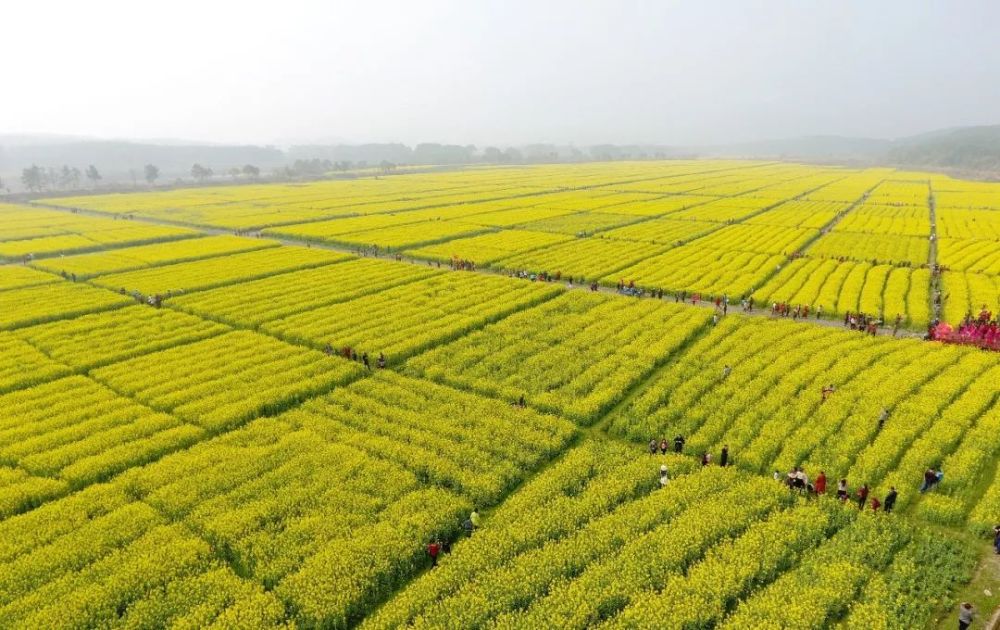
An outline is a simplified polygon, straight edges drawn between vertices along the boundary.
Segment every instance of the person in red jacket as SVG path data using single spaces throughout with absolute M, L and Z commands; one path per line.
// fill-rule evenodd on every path
M 827 481 L 825 474 L 825 472 L 821 470 L 817 478 L 816 478 L 814 487 L 817 494 L 820 495 L 826 494 L 825 493 Z
M 872 497 L 871 502 L 871 506 L 872 510 L 877 512 L 880 508 L 881 507 L 881 503 L 878 498 L 879 497 Z
M 867 501 L 869 493 L 869 489 L 866 483 L 858 490 L 857 494 L 859 501 L 859 509 L 863 510 Z
M 441 548 L 440 542 L 433 540 L 427 545 L 427 552 L 431 559 L 432 567 L 436 567 L 438 558 Z

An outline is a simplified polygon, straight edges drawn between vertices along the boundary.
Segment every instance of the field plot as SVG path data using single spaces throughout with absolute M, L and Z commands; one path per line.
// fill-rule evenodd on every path
M 369 353 L 373 362 L 379 353 L 384 353 L 389 361 L 393 362 L 434 345 L 454 338 L 513 312 L 542 301 L 559 293 L 560 288 L 549 285 L 458 272 L 445 274 L 346 302 L 321 307 L 266 323 L 261 329 L 279 337 L 320 348 L 330 344 L 334 349 L 351 348 L 359 354 Z
M 58 278 L 50 274 L 34 270 L 23 266 L 4 265 L 0 267 L 0 291 L 44 284 L 49 284 L 57 282 Z
M 765 309 L 775 302 L 809 306 L 814 314 L 820 307 L 824 316 L 839 316 L 860 311 L 879 316 L 891 323 L 897 315 L 902 315 L 904 323 L 923 328 L 930 320 L 930 270 L 925 268 L 894 267 L 889 265 L 872 265 L 868 263 L 840 262 L 828 259 L 805 258 L 791 261 L 769 281 L 754 293 L 755 300 Z
M 85 370 L 213 336 L 230 330 L 225 326 L 173 311 L 137 305 L 19 329 L 13 333 L 50 357 L 78 370 Z
M 79 280 L 97 275 L 181 262 L 278 246 L 278 242 L 269 240 L 243 238 L 223 235 L 189 239 L 179 242 L 163 243 L 118 249 L 80 255 L 41 260 L 34 262 L 32 266 L 54 273 L 75 274 Z
M 204 431 L 167 414 L 156 412 L 114 392 L 83 376 L 71 376 L 0 396 L 0 462 L 7 466 L 15 466 L 35 476 L 52 478 L 76 487 L 99 481 L 113 474 L 188 445 L 204 436 Z
M 526 252 L 569 241 L 574 237 L 565 235 L 512 229 L 453 240 L 442 243 L 406 250 L 406 254 L 420 258 L 445 262 L 455 259 L 473 261 L 477 264 L 485 265 L 520 252 Z
M 436 269 L 393 263 L 375 259 L 353 259 L 346 262 L 282 274 L 171 298 L 168 305 L 197 315 L 230 323 L 237 326 L 250 327 L 322 306 L 345 301 L 440 274 Z
M 823 236 L 812 245 L 808 252 L 809 256 L 851 260 L 878 264 L 895 263 L 899 264 L 920 265 L 927 264 L 929 253 L 928 239 L 911 236 L 900 236 L 884 234 L 869 234 L 857 232 L 834 232 Z
M 943 239 L 976 239 L 996 241 L 1000 238 L 1000 212 L 992 210 L 959 210 L 948 208 L 939 208 L 936 210 L 937 228 L 938 236 Z
M 38 257 L 101 249 L 106 247 L 174 240 L 197 236 L 197 232 L 188 228 L 140 224 L 109 219 L 78 216 L 63 212 L 0 205 L 0 258 L 20 259 L 26 256 Z
M 91 371 L 93 378 L 156 409 L 170 413 L 211 431 L 224 430 L 259 415 L 277 412 L 311 395 L 327 391 L 360 375 L 361 369 L 355 364 L 247 331 L 238 331 L 140 356 Z
M 935 609 L 937 589 L 903 569 L 915 566 L 939 583 L 953 584 L 971 564 L 959 541 L 894 520 L 850 510 L 829 499 L 813 503 L 797 500 L 779 484 L 726 469 L 711 468 L 693 472 L 690 460 L 671 457 L 637 461 L 631 453 L 614 447 L 590 445 L 576 449 L 509 499 L 476 537 L 461 542 L 439 568 L 418 578 L 362 624 L 361 628 L 435 627 L 568 628 L 815 627 L 817 620 L 846 619 L 848 627 L 869 628 L 883 620 L 920 628 Z M 673 480 L 663 489 L 654 490 L 656 480 L 648 471 L 662 460 L 672 470 Z M 810 595 L 789 605 L 787 593 L 792 583 Z M 911 602 L 915 588 L 924 595 Z
M 172 624 L 201 627 L 276 626 L 284 617 L 283 605 L 259 585 L 236 576 L 213 552 L 211 545 L 183 526 L 174 525 L 153 507 L 129 497 L 121 487 L 102 484 L 0 523 L 4 544 L 0 554 L 5 576 L 0 589 L 0 623 L 9 628 L 62 627 L 76 620 L 90 626 L 111 625 L 154 627 Z
M 327 242 L 356 246 L 395 250 L 429 244 L 456 238 L 473 235 L 489 231 L 489 228 L 453 221 L 424 221 L 422 222 L 374 229 L 333 236 L 323 239 Z
M 67 366 L 54 360 L 31 345 L 20 339 L 11 332 L 0 333 L 0 355 L 5 359 L 0 365 L 0 393 L 38 384 L 68 374 L 71 370 Z
M 876 234 L 922 237 L 927 238 L 931 232 L 929 211 L 925 204 L 923 207 L 913 206 L 893 206 L 871 205 L 866 203 L 853 210 L 833 227 L 834 232 L 858 232 Z
M 571 292 L 515 315 L 410 360 L 407 369 L 423 376 L 515 402 L 524 394 L 529 405 L 589 423 L 625 395 L 634 384 L 708 323 L 711 314 L 670 304 L 643 302 L 622 305 L 619 300 L 587 292 Z
M 497 261 L 494 266 L 506 269 L 524 270 L 535 273 L 544 272 L 585 279 L 590 282 L 612 273 L 633 262 L 662 252 L 666 246 L 654 243 L 626 242 L 608 239 L 587 238 L 570 241 L 541 249 L 514 255 Z
M 964 435 L 993 404 L 1000 357 L 964 348 L 935 346 L 918 342 L 866 337 L 849 331 L 835 332 L 786 321 L 743 320 L 730 318 L 672 362 L 672 369 L 662 372 L 614 418 L 611 430 L 638 441 L 679 434 L 688 436 L 686 448 L 695 454 L 729 445 L 737 466 L 763 473 L 804 465 L 811 471 L 825 470 L 830 479 L 849 478 L 854 486 L 866 483 L 882 491 L 897 485 L 902 505 L 917 500 L 915 481 L 931 462 L 939 462 L 951 453 L 963 453 L 973 434 Z M 971 492 L 986 469 L 980 468 L 954 476 L 956 492 Z M 979 442 L 974 452 L 989 452 L 1000 444 L 996 435 Z M 820 391 L 831 383 L 837 392 L 825 403 Z M 880 428 L 878 420 L 884 408 L 888 416 Z M 959 522 L 964 515 L 961 511 L 950 516 Z
M 942 275 L 942 285 L 943 299 L 942 308 L 943 320 L 955 325 L 963 321 L 967 315 L 976 318 L 984 307 L 988 311 L 995 313 L 1000 311 L 1000 277 L 991 275 L 954 271 L 945 271 Z
M 672 195 L 646 201 L 626 203 L 604 208 L 603 212 L 612 212 L 619 215 L 631 215 L 637 217 L 655 217 L 672 214 L 679 211 L 698 206 L 714 201 L 717 197 L 709 196 Z
M 754 196 L 746 197 L 732 197 L 720 199 L 669 214 L 670 219 L 679 219 L 702 220 L 720 222 L 730 222 L 738 220 L 742 220 L 754 215 L 775 204 L 773 199 Z
M 949 269 L 989 274 L 994 275 L 1000 275 L 1000 241 L 994 240 L 970 239 L 953 239 L 948 238 L 939 240 L 939 262 Z
M 665 218 L 649 220 L 603 232 L 600 237 L 619 240 L 676 245 L 722 228 L 725 224 L 700 221 L 678 221 Z
M 211 288 L 300 269 L 310 268 L 351 259 L 349 255 L 325 250 L 297 247 L 277 247 L 196 261 L 166 265 L 133 271 L 98 276 L 93 280 L 95 284 L 116 290 L 124 289 L 128 292 L 136 291 L 144 295 L 177 293 Z
M 342 626 L 420 566 L 426 538 L 454 530 L 474 501 L 494 497 L 559 449 L 574 432 L 571 423 L 531 411 L 495 405 L 494 401 L 423 382 L 383 373 L 311 402 L 276 419 L 264 419 L 125 475 L 115 486 L 99 487 L 40 508 L 60 521 L 21 516 L 22 527 L 36 526 L 43 541 L 21 541 L 18 563 L 5 568 L 25 571 L 44 546 L 52 558 L 66 558 L 55 567 L 82 567 L 86 576 L 99 566 L 123 588 L 101 589 L 102 597 L 117 601 L 138 596 L 138 610 L 179 618 L 194 614 L 208 593 L 196 588 L 193 600 L 164 600 L 157 585 L 128 589 L 128 563 L 119 564 L 117 549 L 126 551 L 155 524 L 174 521 L 228 551 L 227 556 L 253 584 L 268 584 L 302 623 Z M 63 523 L 84 509 L 95 513 L 85 528 L 89 538 L 107 541 L 100 548 L 72 549 L 80 536 Z M 57 574 L 30 573 L 33 589 L 74 592 L 82 583 L 61 584 Z M 40 618 L 19 600 L 29 593 L 2 590 L 15 602 L 0 609 L 5 619 Z M 198 563 L 175 576 L 169 571 L 157 572 L 158 580 L 177 581 L 176 589 L 205 572 Z M 233 603 L 242 616 L 256 612 L 253 602 Z M 99 491 L 104 493 L 99 506 L 83 503 Z M 492 440 L 493 432 L 503 426 L 506 439 Z M 177 541 L 164 541 L 177 552 L 185 548 Z M 114 616 L 114 606 L 100 614 Z
M 817 230 L 805 228 L 788 228 L 767 226 L 739 225 L 731 225 L 723 228 L 699 239 L 695 243 L 695 247 L 724 252 L 738 251 L 742 252 L 789 255 L 796 252 L 803 246 L 820 234 Z
M 534 221 L 520 226 L 527 230 L 534 230 L 567 234 L 578 236 L 583 236 L 634 222 L 640 218 L 621 214 L 612 214 L 604 212 L 581 212 L 578 213 Z
M 785 261 L 785 256 L 770 254 L 758 254 L 738 251 L 721 252 L 699 247 L 693 242 L 655 256 L 649 257 L 602 279 L 606 283 L 612 283 L 620 278 L 635 282 L 638 286 L 673 291 L 682 290 L 710 295 L 727 294 L 733 298 L 748 294 Z
M 0 330 L 11 329 L 61 319 L 71 318 L 83 314 L 112 309 L 129 303 L 132 299 L 106 290 L 86 285 L 67 282 L 60 282 L 0 292 Z
M 815 201 L 807 199 L 795 201 L 789 201 L 779 205 L 765 213 L 747 219 L 746 223 L 750 225 L 765 225 L 787 227 L 821 229 L 832 221 L 840 214 L 848 209 L 849 205 L 839 201 Z

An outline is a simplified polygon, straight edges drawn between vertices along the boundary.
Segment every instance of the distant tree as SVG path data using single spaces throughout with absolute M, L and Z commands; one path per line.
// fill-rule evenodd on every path
M 204 182 L 204 180 L 212 176 L 213 172 L 211 168 L 204 167 L 197 163 L 192 166 L 191 171 L 191 176 L 200 182 Z
M 148 184 L 153 185 L 160 174 L 160 171 L 158 167 L 152 164 L 146 164 L 144 167 L 144 177 Z
M 347 160 L 341 160 L 343 161 L 338 161 L 334 163 L 335 169 L 342 172 L 346 172 L 352 168 L 352 162 Z
M 43 185 L 47 188 L 51 189 L 57 187 L 59 182 L 60 176 L 59 171 L 53 167 L 48 167 L 45 171 L 43 179 Z
M 58 177 L 58 188 L 66 189 L 70 187 L 72 183 L 72 173 L 68 165 L 63 165 Z
M 260 173 L 260 168 L 251 164 L 247 164 L 242 167 L 243 174 L 250 178 L 255 180 L 259 177 Z
M 231 176 L 234 181 L 238 181 L 240 177 L 242 170 L 238 167 L 232 167 L 226 172 Z
M 85 174 L 87 178 L 91 182 L 92 186 L 96 188 L 98 183 L 102 178 L 102 177 L 97 168 L 92 164 L 87 167 Z
M 512 147 L 508 147 L 504 152 L 505 157 L 507 162 L 518 163 L 523 162 L 523 157 L 520 151 Z
M 80 181 L 82 174 L 79 168 L 73 166 L 70 171 L 70 178 L 74 189 L 80 189 Z
M 22 170 L 21 182 L 28 190 L 33 192 L 40 191 L 44 184 L 44 172 L 41 168 L 34 164 L 32 166 Z
M 393 163 L 386 160 L 382 160 L 379 166 L 381 170 L 385 175 L 396 169 L 397 165 Z
M 137 180 L 138 174 L 136 170 L 137 169 L 131 168 L 133 169 L 129 169 L 129 173 L 132 180 L 133 185 L 133 189 L 137 187 Z
M 484 162 L 496 164 L 504 162 L 504 154 L 499 148 L 492 146 L 484 148 L 483 155 L 483 160 Z

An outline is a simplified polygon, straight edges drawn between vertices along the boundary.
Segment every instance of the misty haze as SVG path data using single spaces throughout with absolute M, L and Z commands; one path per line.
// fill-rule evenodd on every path
M 1000 626 L 1000 3 L 592 1 L 578 2 L 173 2 L 57 2 L 4 6 L 0 111 L 0 628 L 483 628 L 959 630 Z

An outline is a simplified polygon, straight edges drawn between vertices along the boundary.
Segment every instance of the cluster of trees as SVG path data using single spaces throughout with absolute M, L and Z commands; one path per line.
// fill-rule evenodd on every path
M 84 177 L 95 189 L 104 177 L 93 163 L 82 171 L 78 168 L 64 165 L 59 169 L 52 167 L 41 167 L 33 163 L 31 166 L 23 169 L 20 180 L 23 186 L 31 192 L 37 192 L 59 190 L 79 190 Z M 153 164 L 146 164 L 141 171 L 133 168 L 128 171 L 134 186 L 138 185 L 140 174 L 146 183 L 153 186 L 161 176 L 161 169 Z M 236 181 L 242 178 L 256 180 L 260 177 L 261 169 L 253 164 L 247 164 L 242 167 L 233 167 L 226 172 Z M 212 178 L 215 174 L 212 168 L 197 163 L 192 166 L 190 171 L 191 177 L 201 183 Z M 0 179 L 0 190 L 4 187 Z
M 89 165 L 82 173 L 79 168 L 63 165 L 61 169 L 50 167 L 44 168 L 32 163 L 32 167 L 22 169 L 21 182 L 28 190 L 35 192 L 46 190 L 65 190 L 78 189 L 84 176 L 95 186 L 102 179 L 102 175 L 94 165 Z

